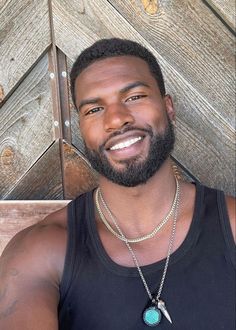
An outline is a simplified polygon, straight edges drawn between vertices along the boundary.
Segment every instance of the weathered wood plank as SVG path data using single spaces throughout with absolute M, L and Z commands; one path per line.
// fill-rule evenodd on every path
M 235 0 L 205 0 L 222 18 L 235 32 L 236 16 L 236 5 Z
M 69 202 L 68 200 L 62 201 L 0 201 L 0 255 L 7 244 L 12 237 L 18 232 L 29 226 L 38 222 L 44 219 L 47 215 L 60 209 L 66 206 Z
M 211 10 L 200 1 L 194 1 L 186 0 L 180 1 L 176 0 L 172 1 L 159 1 L 158 10 L 156 14 L 151 16 L 145 11 L 144 7 L 139 0 L 131 1 L 108 0 L 118 11 L 145 39 L 169 64 L 173 66 L 178 73 L 210 103 L 213 108 L 221 114 L 231 126 L 235 120 L 234 112 L 235 106 L 235 99 L 232 87 L 234 85 L 235 73 L 234 46 L 234 36 L 217 17 L 213 14 Z
M 171 75 L 171 70 L 166 66 L 170 80 L 168 81 L 167 88 L 174 97 L 174 101 L 177 111 L 177 124 L 176 133 L 177 139 L 173 156 L 200 181 L 212 187 L 219 188 L 230 194 L 235 194 L 235 133 L 233 128 L 225 121 L 223 116 L 214 111 L 210 104 L 205 101 L 196 91 L 185 84 L 185 80 L 179 75 L 177 82 L 175 77 Z
M 41 55 L 50 44 L 50 35 L 48 9 L 48 1 L 44 0 L 36 2 L 33 0 L 25 0 L 21 1 L 15 0 L 2 0 L 0 3 L 0 57 L 0 87 L 2 95 L 2 99 L 6 96 Z
M 53 1 L 53 8 L 56 43 L 66 54 L 69 58 L 73 59 L 86 47 L 99 38 L 114 36 L 142 40 L 138 35 L 143 35 L 145 44 L 149 43 L 157 52 L 161 56 L 179 73 L 218 111 L 222 112 L 230 124 L 235 120 L 232 111 L 234 107 L 234 92 L 231 87 L 234 83 L 234 37 L 228 30 L 202 2 L 193 1 L 165 1 L 159 2 L 157 14 L 152 16 L 147 14 L 141 1 L 98 0 L 98 1 L 81 2 L 70 7 L 67 1 Z M 115 7 L 120 14 L 113 9 L 109 2 Z
M 97 179 L 97 175 L 91 167 L 88 162 L 80 152 L 74 147 L 64 142 L 63 146 L 64 154 L 64 195 L 66 199 L 73 199 L 77 196 L 94 188 L 98 185 Z
M 17 199 L 22 200 L 26 199 L 33 200 L 42 199 L 40 200 L 49 199 L 63 199 L 62 173 L 61 168 L 61 161 L 60 152 L 59 141 L 57 141 L 50 146 L 50 147 L 35 163 L 21 179 L 19 180 L 8 194 L 4 196 L 4 199 L 10 200 Z
M 29 169 L 33 164 L 44 152 L 53 140 L 53 133 L 52 128 L 53 124 L 52 105 L 52 101 L 50 91 L 47 56 L 45 55 L 35 67 L 28 75 L 3 106 L 0 111 L 0 195 L 2 199 L 13 187 L 16 183 Z
M 158 2 L 158 12 L 154 15 L 147 14 L 143 7 L 143 3 L 139 1 L 110 1 L 117 11 L 106 1 L 102 0 L 74 4 L 72 9 L 65 0 L 58 2 L 53 2 L 55 33 L 57 45 L 65 52 L 70 59 L 75 59 L 82 49 L 88 46 L 97 39 L 114 36 L 133 39 L 148 47 L 156 56 L 162 66 L 166 80 L 167 90 L 173 95 L 176 106 L 178 122 L 176 151 L 174 153 L 175 158 L 200 180 L 211 186 L 222 188 L 232 193 L 234 189 L 234 119 L 234 97 L 232 89 L 234 78 L 233 38 L 228 30 L 205 5 L 199 2 L 182 1 L 180 6 L 179 1 L 165 2 Z
M 79 116 L 78 112 L 75 108 L 72 99 L 70 92 L 69 95 L 69 101 L 70 115 L 71 127 L 72 139 L 72 143 L 83 155 L 84 153 L 84 145 L 82 137 L 80 131 L 79 120 Z M 67 76 L 69 77 L 69 74 L 71 70 L 73 64 L 72 60 L 70 60 L 67 56 L 67 68 L 68 72 Z M 68 82 L 69 84 L 69 88 L 70 86 L 70 82 Z

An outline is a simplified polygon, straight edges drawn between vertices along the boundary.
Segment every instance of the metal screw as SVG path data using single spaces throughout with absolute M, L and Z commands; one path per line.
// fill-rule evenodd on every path
M 58 121 L 54 121 L 54 126 L 57 127 L 59 126 L 59 122 Z
M 51 79 L 54 79 L 55 76 L 53 72 L 51 72 L 49 76 L 50 76 Z
M 67 76 L 67 72 L 66 71 L 62 71 L 61 74 L 62 77 L 66 78 Z
M 70 126 L 70 124 L 69 120 L 66 120 L 65 122 L 65 126 L 68 127 Z

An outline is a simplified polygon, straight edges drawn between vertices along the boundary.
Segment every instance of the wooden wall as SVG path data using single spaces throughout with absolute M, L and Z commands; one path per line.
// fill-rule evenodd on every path
M 79 132 L 78 117 L 73 107 L 68 91 L 68 72 L 74 60 L 83 49 L 99 39 L 113 36 L 132 39 L 142 43 L 154 53 L 163 68 L 168 92 L 173 96 L 177 113 L 177 142 L 173 155 L 182 170 L 190 176 L 210 186 L 223 189 L 229 193 L 234 194 L 235 177 L 234 129 L 235 119 L 235 70 L 234 53 L 235 5 L 234 0 L 188 0 L 70 0 L 48 0 L 0 0 L 0 195 L 0 199 L 70 199 L 96 185 L 96 176 L 83 155 L 83 145 Z

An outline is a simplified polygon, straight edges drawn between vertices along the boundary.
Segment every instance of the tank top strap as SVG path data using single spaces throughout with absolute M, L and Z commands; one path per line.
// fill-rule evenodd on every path
M 62 277 L 60 285 L 60 305 L 63 305 L 63 303 L 69 290 L 71 284 L 77 273 L 81 263 L 84 255 L 83 250 L 86 245 L 85 242 L 87 238 L 87 217 L 86 215 L 88 206 L 89 208 L 92 205 L 85 205 L 92 200 L 91 196 L 92 192 L 90 192 L 85 194 L 81 195 L 69 203 L 67 209 L 67 243 L 65 259 L 64 268 Z
M 229 256 L 234 267 L 236 270 L 236 263 L 235 244 L 234 239 L 231 227 L 227 209 L 225 197 L 224 193 L 221 191 L 217 191 L 217 201 L 219 214 L 220 222 L 225 242 L 228 250 Z

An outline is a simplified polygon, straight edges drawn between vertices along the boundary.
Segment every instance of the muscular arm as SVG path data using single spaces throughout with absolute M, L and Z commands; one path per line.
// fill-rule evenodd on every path
M 57 307 L 59 299 L 59 284 L 64 262 L 66 235 L 65 229 L 54 223 L 42 222 L 23 231 L 15 236 L 3 253 L 0 259 L 0 330 L 17 330 L 21 329 L 28 330 L 58 330 Z

